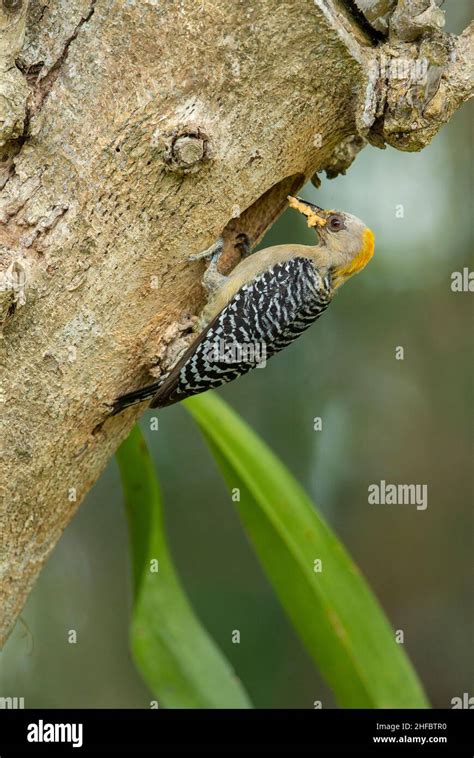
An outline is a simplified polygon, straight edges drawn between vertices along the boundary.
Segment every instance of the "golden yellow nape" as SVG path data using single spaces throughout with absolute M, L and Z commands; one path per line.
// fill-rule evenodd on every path
M 359 272 L 368 264 L 374 253 L 374 249 L 375 239 L 374 234 L 371 229 L 366 228 L 363 233 L 363 243 L 360 252 L 346 265 L 336 268 L 335 274 L 333 280 L 334 286 L 337 287 L 344 283 L 349 277 Z

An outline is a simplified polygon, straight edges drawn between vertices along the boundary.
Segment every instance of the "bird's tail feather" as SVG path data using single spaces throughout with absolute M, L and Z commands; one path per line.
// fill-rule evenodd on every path
M 128 407 L 153 397 L 161 385 L 163 380 L 161 380 L 137 390 L 125 394 L 118 397 L 115 401 L 112 407 L 111 415 L 115 415 Z

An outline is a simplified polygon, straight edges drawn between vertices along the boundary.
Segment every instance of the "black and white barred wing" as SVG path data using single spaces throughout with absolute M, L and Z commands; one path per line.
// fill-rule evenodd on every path
M 323 279 L 309 259 L 300 257 L 273 266 L 242 287 L 192 344 L 153 397 L 151 407 L 163 407 L 231 381 L 267 360 L 292 342 L 322 314 L 331 301 L 331 285 L 327 277 Z

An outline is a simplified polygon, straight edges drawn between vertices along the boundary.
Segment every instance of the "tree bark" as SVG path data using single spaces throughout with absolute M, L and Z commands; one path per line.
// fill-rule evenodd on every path
M 471 86 L 472 28 L 456 39 L 428 22 L 419 34 L 402 15 L 402 0 L 390 28 L 391 2 L 378 25 L 369 1 L 360 4 L 373 26 L 348 2 L 333 0 L 131 0 L 33 0 L 0 0 L 0 187 L 0 408 L 1 412 L 0 597 L 0 642 L 5 640 L 42 565 L 83 498 L 137 418 L 138 409 L 107 420 L 107 406 L 117 395 L 141 385 L 171 362 L 189 332 L 190 319 L 203 306 L 202 264 L 186 262 L 187 256 L 207 247 L 224 231 L 227 268 L 238 260 L 237 234 L 244 230 L 254 245 L 284 207 L 286 196 L 320 170 L 332 176 L 346 169 L 365 142 L 420 150 L 469 94 Z M 414 76 L 417 60 L 428 59 L 426 81 Z M 394 75 L 390 62 L 408 61 L 404 75 Z

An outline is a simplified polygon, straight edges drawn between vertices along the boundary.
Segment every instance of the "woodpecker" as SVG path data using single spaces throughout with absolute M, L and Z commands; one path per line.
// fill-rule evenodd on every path
M 244 257 L 227 277 L 218 272 L 218 261 L 223 248 L 222 239 L 200 254 L 190 256 L 190 260 L 206 258 L 211 260 L 202 280 L 208 294 L 208 301 L 201 316 L 199 333 L 171 371 L 158 381 L 117 398 L 112 409 L 112 416 L 133 404 L 152 398 L 151 408 L 161 408 L 229 382 L 259 365 L 291 343 L 322 315 L 329 305 L 340 286 L 349 278 L 363 269 L 372 257 L 374 249 L 374 234 L 361 220 L 349 213 L 323 209 L 301 198 L 289 196 L 289 205 L 307 217 L 308 226 L 317 232 L 318 238 L 316 245 L 289 244 L 273 246 Z

